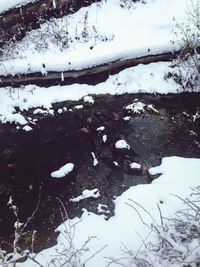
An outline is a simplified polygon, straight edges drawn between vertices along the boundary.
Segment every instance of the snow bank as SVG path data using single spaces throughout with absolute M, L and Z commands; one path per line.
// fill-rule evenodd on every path
M 93 266 L 104 267 L 109 262 L 108 257 L 112 257 L 117 258 L 124 257 L 124 254 L 120 247 L 122 246 L 137 251 L 141 245 L 141 239 L 146 240 L 150 230 L 143 225 L 138 215 L 127 203 L 135 206 L 134 202 L 144 207 L 144 209 L 136 205 L 137 209 L 144 221 L 148 224 L 152 223 L 152 217 L 155 222 L 160 223 L 160 215 L 157 206 L 159 204 L 163 217 L 173 216 L 175 212 L 183 207 L 183 203 L 176 197 L 171 194 L 186 198 L 190 193 L 190 187 L 199 186 L 200 159 L 187 159 L 174 156 L 162 159 L 162 165 L 150 169 L 151 174 L 162 173 L 160 177 L 154 180 L 152 184 L 134 186 L 130 188 L 115 200 L 115 215 L 106 221 L 104 216 L 90 213 L 85 210 L 81 218 L 76 218 L 69 220 L 57 229 L 62 232 L 57 239 L 57 245 L 41 252 L 36 256 L 36 260 L 46 267 L 51 259 L 57 254 L 56 250 L 63 251 L 63 243 L 67 248 L 69 245 L 66 241 L 64 230 L 67 228 L 65 227 L 76 223 L 75 234 L 73 241 L 75 248 L 80 248 L 90 236 L 98 237 L 87 244 L 88 250 L 78 257 L 81 263 L 86 262 L 86 267 L 95 267 Z M 29 260 L 23 263 L 18 263 L 18 267 L 32 267 L 38 266 Z M 102 248 L 105 248 L 87 262 L 89 257 Z M 145 209 L 152 215 L 150 216 L 143 210 Z M 110 266 L 118 266 L 117 263 Z M 61 259 L 62 263 L 65 260 Z
M 170 62 L 160 62 L 158 63 L 154 63 L 147 65 L 141 65 L 124 70 L 117 74 L 109 77 L 106 81 L 96 85 L 77 84 L 62 86 L 54 86 L 47 88 L 40 87 L 33 85 L 25 86 L 21 91 L 17 88 L 11 90 L 11 88 L 1 88 L 0 93 L 0 121 L 5 122 L 14 122 L 22 124 L 26 124 L 27 122 L 23 116 L 15 112 L 15 107 L 18 107 L 21 111 L 33 108 L 42 107 L 47 110 L 37 109 L 33 113 L 39 112 L 40 113 L 47 112 L 53 115 L 53 111 L 51 108 L 53 103 L 69 100 L 78 100 L 90 94 L 105 94 L 118 95 L 126 93 L 160 93 L 162 94 L 183 92 L 183 90 L 179 84 L 176 84 L 174 80 L 165 78 L 167 73 L 171 71 Z M 104 128 L 99 127 L 99 131 L 102 131 Z M 146 107 L 147 109 L 151 107 Z

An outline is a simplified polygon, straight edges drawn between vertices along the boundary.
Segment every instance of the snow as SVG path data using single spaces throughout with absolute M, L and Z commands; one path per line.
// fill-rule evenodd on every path
M 57 112 L 60 114 L 63 112 L 63 109 L 60 108 L 60 110 L 59 108 Z
M 34 115 L 41 114 L 45 115 L 49 114 L 54 115 L 54 110 L 49 108 L 46 109 L 48 110 L 44 110 L 40 108 L 38 108 L 34 110 L 33 113 Z M 39 107 L 39 104 L 38 105 Z
M 83 105 L 77 105 L 73 108 L 75 109 L 79 110 L 77 109 L 82 109 L 83 107 Z
M 146 106 L 147 108 L 147 110 L 151 111 L 158 114 L 160 112 L 151 104 L 150 104 Z
M 141 165 L 135 162 L 134 162 L 129 165 L 131 169 L 141 169 Z
M 105 267 L 109 262 L 108 258 L 127 258 L 123 251 L 123 247 L 137 252 L 143 242 L 148 236 L 152 238 L 150 231 L 141 221 L 137 213 L 128 204 L 136 207 L 146 224 L 156 223 L 160 223 L 160 214 L 157 205 L 159 205 L 162 212 L 162 216 L 168 218 L 174 215 L 176 211 L 183 208 L 183 203 L 175 195 L 180 196 L 184 198 L 189 196 L 191 192 L 191 187 L 199 186 L 200 159 L 188 159 L 174 156 L 163 159 L 161 165 L 150 169 L 152 174 L 163 173 L 150 184 L 139 185 L 131 187 L 115 200 L 115 215 L 106 221 L 104 215 L 97 215 L 86 210 L 80 218 L 77 217 L 59 226 L 57 230 L 61 232 L 57 240 L 57 245 L 43 251 L 36 255 L 36 260 L 40 262 L 43 266 L 47 266 L 57 252 L 63 250 L 63 243 L 67 248 L 71 244 L 67 243 L 64 230 L 70 225 L 76 224 L 75 231 L 75 235 L 73 241 L 73 246 L 77 249 L 81 247 L 89 237 L 96 236 L 96 238 L 91 240 L 87 245 L 87 249 L 79 258 L 80 262 L 83 263 L 96 252 L 101 250 L 84 265 L 90 267 L 96 266 L 101 267 Z M 38 265 L 28 260 L 25 262 L 16 264 L 19 267 L 34 267 Z M 126 260 L 123 261 L 124 266 L 128 266 Z M 145 212 L 145 208 L 151 215 L 151 217 Z M 116 262 L 110 266 L 119 266 Z M 103 247 L 105 248 L 100 250 Z
M 103 142 L 106 143 L 107 141 L 107 135 L 103 135 L 102 138 Z
M 77 198 L 71 198 L 70 201 L 73 202 L 78 202 L 84 199 L 91 198 L 96 198 L 100 197 L 100 195 L 99 190 L 95 188 L 96 189 L 89 190 L 87 189 L 83 191 L 81 195 L 76 197 Z
M 135 114 L 141 114 L 145 112 L 145 110 L 147 110 L 154 113 L 158 114 L 160 112 L 151 104 L 147 105 L 141 102 L 137 99 L 135 99 L 133 103 L 128 105 L 127 107 L 126 105 L 126 110 L 130 111 L 128 112 L 133 112 Z M 128 120 L 131 118 L 128 116 L 124 118 L 124 120 Z
M 51 173 L 51 177 L 56 178 L 61 178 L 67 175 L 71 172 L 72 172 L 74 168 L 74 164 L 72 163 L 68 163 L 66 164 L 56 171 L 55 171 Z
M 3 12 L 13 8 L 22 6 L 32 2 L 40 1 L 38 0 L 1 0 L 0 3 L 0 13 L 4 13 Z
M 98 165 L 98 161 L 94 152 L 91 152 L 91 154 L 93 158 L 93 166 L 97 166 Z
M 2 122 L 6 122 L 13 123 L 13 122 L 16 123 L 23 125 L 27 124 L 27 122 L 23 116 L 21 114 L 17 113 L 14 114 L 10 113 L 12 114 L 8 114 L 6 117 L 2 116 Z M 1 118 L 1 114 L 0 116 Z
M 27 125 L 23 127 L 23 130 L 28 132 L 32 130 L 33 130 L 33 128 Z
M 126 116 L 122 119 L 125 121 L 128 121 L 132 118 L 130 116 Z
M 130 150 L 130 144 L 129 146 L 125 140 L 118 140 L 115 144 L 115 148 L 120 149 L 126 149 Z
M 103 126 L 98 127 L 96 130 L 99 131 L 100 131 L 100 132 L 105 130 L 105 127 Z
M 61 86 L 54 86 L 48 87 L 48 91 L 45 87 L 40 87 L 33 85 L 24 86 L 23 91 L 13 87 L 12 94 L 9 87 L 1 88 L 0 93 L 0 121 L 5 122 L 14 122 L 22 124 L 27 124 L 26 119 L 20 114 L 16 114 L 15 107 L 18 107 L 21 111 L 33 108 L 43 107 L 45 109 L 51 114 L 53 114 L 52 105 L 54 103 L 70 100 L 80 100 L 84 97 L 90 94 L 104 94 L 119 95 L 127 93 L 158 93 L 162 94 L 173 93 L 179 93 L 185 91 L 182 87 L 173 80 L 165 78 L 167 73 L 171 71 L 170 62 L 160 62 L 156 63 L 152 63 L 147 65 L 140 65 L 126 69 L 115 75 L 111 76 L 105 81 L 96 85 L 76 84 Z
M 12 74 L 11 75 L 26 73 L 40 72 L 45 75 L 50 71 L 56 71 L 61 72 L 61 80 L 63 71 L 76 69 L 78 70 L 122 59 L 128 59 L 147 55 L 176 50 L 177 46 L 172 44 L 171 40 L 177 39 L 172 30 L 176 24 L 174 18 L 180 23 L 186 21 L 187 1 L 183 0 L 147 0 L 145 5 L 139 2 L 133 4 L 133 7 L 129 9 L 120 7 L 120 0 L 101 1 L 101 4 L 95 3 L 88 7 L 82 8 L 74 14 L 42 24 L 40 29 L 29 32 L 22 41 L 12 49 L 12 54 L 9 53 L 9 48 L 4 50 L 3 62 L 0 66 L 0 75 Z M 83 24 L 87 13 L 86 30 Z M 56 28 L 58 32 L 55 36 L 52 33 Z M 62 37 L 56 39 L 57 34 Z M 69 43 L 64 46 L 63 43 Z M 70 37 L 70 41 L 66 38 Z
M 200 118 L 200 114 L 199 109 L 198 109 L 195 114 L 194 116 L 193 114 L 193 122 L 194 122 L 198 119 Z
M 107 0 L 100 3 L 94 3 L 89 7 L 83 8 L 74 14 L 60 19 L 54 19 L 41 25 L 40 29 L 32 31 L 18 44 L 16 43 L 12 53 L 9 53 L 9 45 L 2 53 L 0 68 L 0 75 L 12 75 L 37 72 L 47 75 L 49 71 L 60 71 L 60 80 L 64 81 L 64 71 L 80 70 L 101 64 L 109 63 L 113 61 L 155 54 L 168 51 L 174 51 L 178 48 L 170 42 L 176 38 L 172 32 L 176 23 L 173 18 L 180 23 L 186 21 L 187 0 L 147 0 L 145 5 L 140 2 L 133 3 L 130 9 L 120 7 L 121 0 Z M 200 159 L 189 159 L 174 156 L 163 158 L 161 165 L 149 168 L 149 175 L 161 175 L 150 184 L 132 186 L 114 200 L 115 208 L 114 216 L 107 220 L 108 207 L 104 204 L 99 204 L 96 211 L 104 215 L 93 214 L 84 209 L 81 218 L 76 217 L 60 225 L 57 230 L 61 233 L 58 237 L 56 245 L 37 254 L 34 259 L 42 266 L 57 267 L 57 262 L 52 260 L 58 254 L 59 266 L 65 263 L 65 257 L 62 249 L 71 256 L 76 255 L 76 264 L 72 266 L 101 267 L 107 266 L 110 257 L 124 259 L 123 266 L 129 266 L 123 248 L 128 248 L 136 252 L 141 249 L 142 241 L 148 237 L 154 243 L 154 237 L 149 233 L 149 229 L 141 223 L 141 218 L 149 225 L 156 222 L 160 223 L 159 205 L 163 217 L 170 218 L 179 210 L 183 208 L 183 203 L 175 196 L 189 197 L 191 188 L 199 185 Z M 158 62 L 125 69 L 117 74 L 110 76 L 106 81 L 96 85 L 76 84 L 61 86 L 52 86 L 48 88 L 29 85 L 19 89 L 7 87 L 0 90 L 0 121 L 4 123 L 15 123 L 23 125 L 23 130 L 28 131 L 33 129 L 27 123 L 31 123 L 30 111 L 28 117 L 20 112 L 34 108 L 33 115 L 42 114 L 53 114 L 52 104 L 69 100 L 81 100 L 85 103 L 95 104 L 94 99 L 91 95 L 105 94 L 118 95 L 126 93 L 158 93 L 163 94 L 183 92 L 183 88 L 172 79 L 167 78 L 167 74 L 173 70 L 173 62 Z M 133 103 L 125 107 L 126 110 L 133 113 L 140 114 L 146 111 L 158 113 L 154 106 L 145 104 L 136 99 Z M 51 173 L 52 178 L 62 178 L 74 170 L 74 163 L 67 163 L 59 169 Z M 35 0 L 1 0 L 0 7 L 0 13 L 15 6 L 24 4 Z M 99 189 L 83 190 L 82 194 L 69 200 L 76 202 L 89 198 L 98 198 L 100 194 Z M 61 42 L 56 43 L 55 36 L 47 32 L 48 28 L 60 31 L 61 35 L 71 39 L 67 47 L 63 47 Z M 123 138 L 115 143 L 115 149 L 132 149 Z M 18 267 L 37 267 L 37 263 L 28 259 L 27 261 L 15 264 Z M 90 152 L 93 159 L 93 166 L 97 166 L 98 162 L 95 153 Z M 133 161 L 129 168 L 140 169 L 141 165 Z M 194 121 L 200 116 L 198 109 L 193 116 Z M 199 244 L 194 240 L 191 244 L 191 248 L 195 248 Z M 96 130 L 100 132 L 105 131 L 105 126 L 100 126 Z M 102 138 L 103 142 L 107 142 L 107 135 L 103 134 Z M 77 105 L 73 109 L 82 109 L 84 105 Z M 67 111 L 66 107 L 60 108 L 57 112 Z M 62 35 L 62 31 L 67 28 L 69 33 Z M 131 117 L 127 115 L 124 120 L 129 121 Z M 118 266 L 117 262 L 113 262 L 112 266 Z M 118 162 L 114 161 L 115 166 L 119 166 Z M 85 30 L 83 20 L 87 25 Z M 140 213 L 139 217 L 134 208 Z M 12 204 L 12 197 L 8 203 Z M 69 238 L 70 232 L 74 235 Z M 78 250 L 84 246 L 84 250 Z M 86 241 L 91 238 L 90 242 Z M 76 37 L 80 37 L 78 41 Z M 46 44 L 47 48 L 43 48 Z
M 97 211 L 98 213 L 102 213 L 107 214 L 111 212 L 108 210 L 108 206 L 104 204 L 99 203 L 97 207 Z
M 25 224 L 18 221 L 17 220 L 14 224 L 14 228 L 17 229 L 19 229 Z
M 84 97 L 83 98 L 84 102 L 94 104 L 95 101 L 94 100 L 92 96 L 86 96 Z
M 137 100 L 139 99 L 135 99 L 134 102 L 135 103 L 129 104 L 130 105 L 126 106 L 126 109 L 133 112 L 133 113 L 140 114 L 144 112 L 145 112 L 145 104 L 139 101 Z
M 119 166 L 119 163 L 115 161 L 113 161 L 113 162 L 115 166 Z
M 48 111 L 47 110 L 43 110 L 40 108 L 36 108 L 38 109 L 35 109 L 33 113 L 34 115 L 39 114 L 48 114 Z

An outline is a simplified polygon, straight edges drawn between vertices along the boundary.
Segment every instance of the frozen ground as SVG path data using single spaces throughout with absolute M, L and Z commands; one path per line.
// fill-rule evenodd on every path
M 177 39 L 173 31 L 177 22 L 181 23 L 186 21 L 187 0 L 147 0 L 145 4 L 140 2 L 132 3 L 130 1 L 114 0 L 110 0 L 99 3 L 95 3 L 88 7 L 83 8 L 74 14 L 65 17 L 60 19 L 54 19 L 41 25 L 41 29 L 30 31 L 21 42 L 12 44 L 5 48 L 2 64 L 0 64 L 0 75 L 16 74 L 40 72 L 45 75 L 50 71 L 60 71 L 87 68 L 95 65 L 113 61 L 119 59 L 133 58 L 150 54 L 155 54 L 167 51 L 173 51 L 177 49 L 177 45 L 172 45 L 171 41 Z M 129 3 L 122 8 L 122 2 Z
M 153 242 L 152 236 L 149 229 L 142 222 L 135 210 L 126 204 L 136 205 L 131 201 L 133 200 L 144 208 L 136 206 L 145 223 L 149 225 L 158 223 L 160 225 L 160 216 L 158 204 L 162 212 L 162 217 L 173 217 L 175 212 L 179 209 L 183 208 L 183 202 L 175 196 L 180 196 L 183 198 L 188 197 L 191 192 L 191 187 L 195 187 L 199 185 L 200 159 L 188 159 L 176 157 L 163 158 L 161 165 L 150 169 L 150 174 L 161 174 L 161 176 L 153 181 L 152 184 L 134 186 L 130 188 L 115 200 L 115 216 L 106 221 L 104 216 L 88 213 L 86 209 L 81 218 L 76 218 L 67 221 L 56 230 L 61 232 L 57 240 L 57 245 L 53 247 L 43 251 L 37 255 L 35 259 L 43 266 L 61 266 L 68 257 L 72 256 L 72 262 L 76 262 L 76 266 L 99 267 L 104 267 L 111 261 L 107 258 L 123 258 L 124 266 L 136 266 L 132 264 L 126 259 L 127 255 L 122 250 L 126 248 L 136 253 L 142 244 L 142 240 L 146 240 L 147 236 Z M 38 266 L 29 260 L 16 266 L 27 267 Z M 75 230 L 75 235 L 71 236 L 73 245 L 67 241 L 71 229 Z M 81 249 L 90 236 L 91 240 L 82 251 Z M 163 261 L 160 266 L 169 266 L 169 262 L 165 265 Z M 90 259 L 91 256 L 101 249 L 101 251 Z M 119 266 L 116 262 L 110 266 Z M 151 216 L 144 210 L 145 208 L 151 215 Z M 178 266 L 171 263 L 170 266 Z M 80 265 L 84 263 L 85 261 L 85 265 Z

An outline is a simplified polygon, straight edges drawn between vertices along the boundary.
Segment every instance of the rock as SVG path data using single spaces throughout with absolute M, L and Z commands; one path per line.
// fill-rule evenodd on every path
M 112 117 L 111 117 L 113 121 L 117 121 L 120 120 L 120 117 L 118 113 L 112 113 Z
M 81 129 L 80 127 L 79 132 L 84 133 L 89 133 L 90 131 L 88 128 L 84 127 L 82 128 Z

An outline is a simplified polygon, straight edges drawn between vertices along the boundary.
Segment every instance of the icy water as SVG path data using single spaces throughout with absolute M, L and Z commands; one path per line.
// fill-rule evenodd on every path
M 80 216 L 83 208 L 97 213 L 97 207 L 99 203 L 108 205 L 105 210 L 108 220 L 113 214 L 113 199 L 131 186 L 139 184 L 149 183 L 153 180 L 148 174 L 148 168 L 160 164 L 161 158 L 167 156 L 200 157 L 200 118 L 196 114 L 200 105 L 200 94 L 188 94 L 163 96 L 159 95 L 148 95 L 144 94 L 113 96 L 108 95 L 94 96 L 95 103 L 73 102 L 65 102 L 53 105 L 55 115 L 33 115 L 33 110 L 22 114 L 27 118 L 38 119 L 31 132 L 25 132 L 20 126 L 18 130 L 15 125 L 0 125 L 0 242 L 12 240 L 14 217 L 6 204 L 11 194 L 19 210 L 20 221 L 25 221 L 35 208 L 38 200 L 39 189 L 41 185 L 41 199 L 38 211 L 36 215 L 29 225 L 30 232 L 25 237 L 23 241 L 24 246 L 30 246 L 31 234 L 32 229 L 37 229 L 37 237 L 35 247 L 37 251 L 56 242 L 54 230 L 62 221 L 58 198 L 62 201 L 68 213 L 69 217 Z M 93 189 L 98 188 L 101 196 L 97 199 L 87 199 L 77 203 L 70 202 L 70 198 L 78 196 L 85 189 Z M 75 167 L 72 173 L 61 179 L 55 179 L 50 176 L 51 172 L 55 171 L 68 162 L 74 163 Z M 153 109 L 146 108 L 145 112 L 137 114 L 124 108 L 136 99 L 147 105 L 153 104 Z M 120 139 L 124 139 L 131 146 L 130 150 L 119 150 L 115 148 L 115 142 Z M 142 165 L 142 170 L 132 170 L 129 165 L 134 161 Z M 93 166 L 93 159 L 90 152 L 94 152 L 99 162 L 98 166 Z M 60 114 L 58 110 L 66 106 L 68 110 Z M 104 126 L 105 130 L 101 132 L 96 130 L 99 126 Z M 83 105 L 83 109 L 74 109 L 75 105 Z M 103 141 L 103 135 L 107 135 L 107 142 Z M 131 118 L 127 121 L 123 118 L 127 116 Z M 118 167 L 113 162 L 118 162 Z

